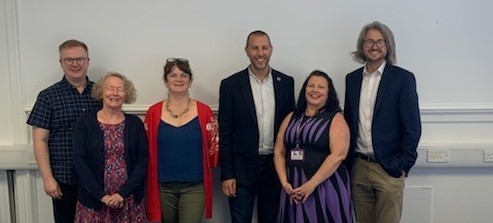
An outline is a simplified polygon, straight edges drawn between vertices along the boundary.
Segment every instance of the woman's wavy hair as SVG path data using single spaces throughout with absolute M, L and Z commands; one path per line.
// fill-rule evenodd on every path
M 327 100 L 325 104 L 318 112 L 340 112 L 341 108 L 339 104 L 337 93 L 334 87 L 332 79 L 324 72 L 319 70 L 313 70 L 306 79 L 299 94 L 298 101 L 294 113 L 294 117 L 301 117 L 304 113 L 307 107 L 306 93 L 306 89 L 308 82 L 310 78 L 315 76 L 322 77 L 326 79 L 328 83 L 328 96 Z
M 124 87 L 125 95 L 126 95 L 124 103 L 129 104 L 135 102 L 137 95 L 136 90 L 132 82 L 125 76 L 119 73 L 110 71 L 110 72 L 105 73 L 105 74 L 98 82 L 93 85 L 91 92 L 91 96 L 96 99 L 98 100 L 102 100 L 103 96 L 103 92 L 104 82 L 110 77 L 116 77 L 121 79 L 124 83 Z

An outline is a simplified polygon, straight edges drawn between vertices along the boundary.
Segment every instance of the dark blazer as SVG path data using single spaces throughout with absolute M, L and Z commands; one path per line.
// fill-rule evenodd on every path
M 74 158 L 74 164 L 78 178 L 79 185 L 78 194 L 78 201 L 88 208 L 100 209 L 103 204 L 100 199 L 107 194 L 104 190 L 104 171 L 105 163 L 104 136 L 97 120 L 96 112 L 90 112 L 81 116 L 75 125 L 73 138 Z M 125 152 L 125 159 L 128 178 L 126 183 L 122 185 L 118 192 L 122 197 L 126 198 L 132 194 L 136 202 L 140 202 L 144 194 L 144 182 L 146 174 L 147 162 L 147 140 L 145 130 L 142 121 L 137 116 L 125 114 L 124 142 Z
M 258 126 L 253 96 L 249 79 L 248 68 L 222 80 L 220 87 L 219 114 L 220 150 L 221 180 L 225 180 L 235 178 L 238 184 L 245 185 L 250 185 L 254 183 L 259 172 L 259 168 L 260 160 L 258 155 L 259 139 Z M 295 104 L 294 95 L 294 82 L 293 78 L 277 71 L 272 69 L 272 74 L 275 96 L 275 106 L 274 139 L 275 139 L 281 123 L 285 116 L 294 109 Z
M 372 139 L 375 156 L 378 161 L 389 175 L 396 177 L 401 176 L 404 170 L 407 175 L 417 159 L 417 148 L 421 133 L 421 125 L 415 77 L 412 73 L 399 67 L 391 65 L 387 63 L 383 72 L 377 94 L 373 116 L 372 129 Z M 362 82 L 363 68 L 359 68 L 346 76 L 346 88 L 344 114 L 350 128 L 351 136 L 349 168 L 351 167 L 355 152 L 356 140 L 358 133 L 360 90 Z

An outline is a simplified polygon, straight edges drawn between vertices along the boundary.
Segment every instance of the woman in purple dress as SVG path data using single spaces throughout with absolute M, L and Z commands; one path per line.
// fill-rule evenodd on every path
M 277 138 L 274 152 L 275 156 L 274 160 L 277 173 L 282 186 L 278 222 L 301 223 L 316 223 L 321 222 L 328 223 L 332 222 L 341 223 L 353 222 L 349 176 L 348 172 L 342 163 L 347 156 L 349 145 L 349 130 L 342 114 L 336 92 L 331 79 L 324 72 L 315 70 L 311 73 L 304 83 L 299 97 L 296 109 L 285 118 L 280 128 Z
M 92 96 L 103 101 L 103 108 L 96 112 L 90 112 L 82 115 L 74 126 L 74 163 L 79 180 L 78 201 L 76 208 L 75 222 L 101 223 L 108 222 L 122 223 L 127 222 L 137 223 L 146 222 L 146 218 L 143 199 L 144 191 L 144 185 L 147 163 L 147 142 L 144 126 L 140 118 L 134 115 L 125 114 L 122 110 L 123 103 L 132 103 L 136 97 L 135 89 L 132 83 L 123 75 L 116 73 L 108 73 L 92 88 Z

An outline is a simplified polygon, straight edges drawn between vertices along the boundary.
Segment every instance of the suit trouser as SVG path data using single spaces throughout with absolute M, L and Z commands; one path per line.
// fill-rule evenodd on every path
M 58 200 L 59 199 L 52 199 L 55 223 L 73 223 L 74 221 L 77 201 L 77 197 L 78 189 L 77 185 L 64 184 L 59 182 L 58 183 L 62 193 L 62 199 Z
M 357 158 L 353 167 L 351 181 L 352 179 L 352 197 L 354 205 L 356 222 L 359 223 L 398 223 L 401 217 L 402 211 L 403 194 L 405 183 L 405 174 L 398 178 L 393 177 L 387 174 L 380 164 Z
M 236 197 L 229 198 L 229 203 L 231 215 L 231 222 L 236 223 L 251 223 L 255 198 L 257 196 L 257 207 L 258 223 L 271 223 L 276 222 L 279 206 L 280 192 L 281 188 L 274 166 L 272 154 L 265 156 L 261 156 L 260 167 L 260 172 L 254 184 L 250 185 L 242 185 L 237 183 L 236 190 Z

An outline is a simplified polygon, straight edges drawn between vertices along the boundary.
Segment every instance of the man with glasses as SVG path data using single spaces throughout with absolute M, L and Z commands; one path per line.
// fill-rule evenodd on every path
M 272 46 L 268 35 L 262 31 L 255 31 L 249 34 L 245 47 L 245 51 L 251 62 L 249 67 L 221 81 L 219 107 L 220 157 L 222 188 L 223 193 L 229 197 L 229 203 L 232 223 L 251 223 L 255 197 L 257 197 L 257 214 L 259 223 L 271 223 L 276 221 L 281 187 L 273 164 L 273 152 L 274 142 L 281 123 L 285 116 L 294 109 L 295 102 L 294 97 L 294 82 L 293 78 L 273 69 L 269 65 L 269 60 L 272 53 Z
M 91 97 L 91 91 L 93 84 L 87 77 L 87 72 L 89 64 L 88 49 L 85 43 L 76 40 L 67 40 L 59 46 L 60 64 L 64 74 L 62 80 L 40 92 L 27 122 L 33 129 L 33 149 L 43 181 L 45 193 L 52 198 L 55 222 L 60 223 L 74 222 L 75 209 L 77 200 L 77 183 L 73 165 L 72 142 L 73 125 L 82 113 L 100 110 L 101 102 Z
M 417 156 L 417 147 L 421 133 L 421 126 L 415 77 L 412 73 L 394 65 L 396 60 L 394 37 L 390 29 L 385 25 L 377 21 L 367 25 L 361 30 L 357 44 L 357 49 L 353 54 L 353 59 L 366 65 L 346 76 L 346 88 L 344 114 L 351 131 L 350 157 L 348 164 L 352 169 L 352 195 L 355 211 L 356 222 L 399 223 L 401 216 L 404 186 L 406 177 L 415 163 Z

